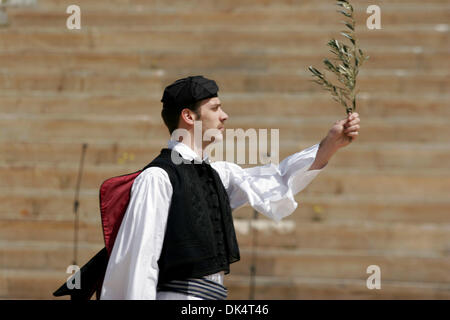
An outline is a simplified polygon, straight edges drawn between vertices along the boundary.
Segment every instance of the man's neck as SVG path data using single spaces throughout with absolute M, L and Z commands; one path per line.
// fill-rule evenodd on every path
M 203 159 L 204 152 L 204 148 L 207 146 L 197 146 L 194 141 L 191 141 L 189 144 L 184 141 L 181 141 L 179 140 L 177 141 L 185 145 L 195 152 L 201 160 L 202 159 Z

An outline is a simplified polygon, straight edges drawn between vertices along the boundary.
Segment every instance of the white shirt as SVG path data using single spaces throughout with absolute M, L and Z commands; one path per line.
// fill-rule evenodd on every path
M 130 201 L 118 232 L 108 264 L 101 293 L 101 299 L 144 299 L 148 300 L 161 299 L 195 299 L 182 294 L 156 292 L 159 271 L 158 262 L 161 253 L 173 189 L 168 175 L 164 169 L 157 167 L 150 167 L 143 171 L 132 184 Z M 308 171 L 315 159 L 319 146 L 316 144 L 283 160 L 279 165 L 271 164 L 244 169 L 234 163 L 223 161 L 212 162 L 211 165 L 218 173 L 229 197 L 230 205 L 233 210 L 248 204 L 259 212 L 272 219 L 278 221 L 292 213 L 298 205 L 293 196 L 304 189 L 318 174 L 322 169 Z M 183 158 L 189 160 L 201 158 L 191 148 L 184 144 L 170 139 L 167 147 L 180 153 Z M 223 285 L 223 271 L 206 277 Z

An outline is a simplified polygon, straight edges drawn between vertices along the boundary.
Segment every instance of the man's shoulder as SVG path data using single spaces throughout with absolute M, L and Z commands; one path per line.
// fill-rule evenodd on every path
M 158 179 L 163 181 L 167 181 L 170 183 L 169 177 L 167 171 L 162 168 L 157 166 L 153 166 L 145 169 L 136 177 L 135 182 L 136 183 Z
M 131 187 L 131 192 L 137 192 L 137 190 L 152 190 L 155 188 L 160 191 L 165 190 L 172 190 L 172 184 L 168 175 L 166 171 L 159 167 L 150 167 L 145 169 L 137 176 L 133 182 L 132 189 Z

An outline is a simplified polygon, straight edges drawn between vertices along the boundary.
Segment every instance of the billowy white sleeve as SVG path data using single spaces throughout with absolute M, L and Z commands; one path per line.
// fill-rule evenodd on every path
M 219 161 L 211 163 L 212 167 L 216 170 L 221 178 L 230 200 L 230 205 L 233 210 L 248 204 L 252 206 L 255 210 L 276 221 L 278 221 L 289 215 L 297 208 L 298 204 L 294 198 L 294 196 L 305 188 L 324 168 L 317 170 L 308 170 L 314 162 L 319 147 L 319 143 L 304 150 L 289 156 L 277 165 L 271 164 L 244 169 L 234 163 L 223 161 Z
M 143 171 L 133 182 L 129 204 L 118 232 L 108 264 L 101 293 L 101 299 L 111 299 L 115 300 L 124 299 L 138 300 L 139 299 L 152 300 L 156 299 L 156 290 L 159 272 L 158 261 L 161 253 L 173 189 L 166 171 L 158 167 L 152 167 Z

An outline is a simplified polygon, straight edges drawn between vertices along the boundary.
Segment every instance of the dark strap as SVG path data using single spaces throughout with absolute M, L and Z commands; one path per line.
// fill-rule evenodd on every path
M 76 273 L 58 289 L 52 294 L 56 297 L 70 295 L 72 300 L 90 300 L 95 291 L 97 291 L 97 300 L 99 297 L 99 292 L 101 289 L 109 258 L 106 247 L 101 250 L 90 260 Z M 74 288 L 70 290 L 67 286 L 67 282 L 72 281 L 76 277 L 80 278 L 80 289 Z

